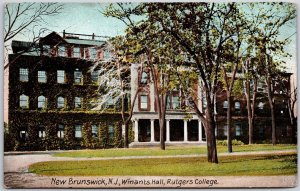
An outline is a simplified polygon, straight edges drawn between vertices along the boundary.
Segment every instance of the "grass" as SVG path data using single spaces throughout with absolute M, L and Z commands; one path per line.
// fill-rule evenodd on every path
M 56 161 L 35 163 L 29 167 L 29 172 L 50 176 L 115 176 L 119 175 L 122 176 L 126 175 L 139 176 L 245 176 L 243 175 L 252 176 L 281 175 L 293 175 L 297 173 L 297 158 L 296 151 L 288 154 L 282 154 L 274 156 L 274 154 L 266 154 L 254 156 L 253 155 L 227 156 L 223 156 L 219 157 L 220 164 L 207 163 L 207 157 L 189 157 L 146 159 L 112 160 L 72 161 Z
M 54 154 L 54 156 L 61 157 L 82 157 L 86 158 L 97 157 L 109 157 L 132 156 L 157 156 L 180 155 L 207 154 L 206 146 L 201 147 L 197 147 L 167 147 L 164 151 L 157 148 L 142 148 L 120 149 L 110 149 L 90 150 L 86 150 L 74 151 L 58 153 Z M 254 145 L 245 145 L 233 146 L 233 151 L 236 152 L 262 151 L 285 150 L 293 149 L 297 149 L 297 145 L 278 145 L 274 146 L 265 144 L 256 144 Z M 227 153 L 227 146 L 218 146 L 217 150 L 219 154 L 220 153 Z

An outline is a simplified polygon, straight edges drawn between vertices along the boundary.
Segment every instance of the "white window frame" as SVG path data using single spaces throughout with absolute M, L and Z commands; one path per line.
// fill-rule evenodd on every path
M 98 131 L 98 126 L 94 124 L 92 126 L 91 124 L 92 132 L 92 137 L 96 137 L 94 138 L 98 137 L 99 132 Z
M 64 108 L 65 106 L 65 98 L 61 96 L 60 95 L 57 99 L 57 108 Z
M 82 98 L 80 97 L 76 97 L 75 96 L 74 101 L 75 108 L 81 108 L 82 106 Z
M 66 83 L 65 82 L 65 71 L 63 70 L 57 70 L 57 83 L 62 84 Z
M 240 111 L 241 109 L 241 105 L 239 101 L 236 101 L 234 106 L 235 108 L 235 110 Z
M 42 95 L 38 97 L 38 107 L 39 109 L 43 109 L 46 108 L 46 97 Z
M 223 109 L 228 109 L 229 105 L 228 107 L 228 101 L 226 99 L 223 103 Z
M 75 71 L 74 72 L 74 83 L 77 84 L 83 84 L 83 76 L 82 71 L 77 70 Z
M 82 125 L 76 124 L 75 127 L 75 138 L 82 138 Z
M 38 82 L 41 83 L 46 83 L 47 82 L 47 78 L 46 71 L 38 71 Z
M 62 57 L 65 57 L 66 55 L 66 47 L 64 45 L 60 45 L 59 47 L 58 45 L 58 55 Z
M 73 47 L 73 57 L 76 58 L 80 58 L 81 56 L 81 52 L 80 47 Z
M 147 110 L 148 110 L 148 100 L 149 102 L 148 98 L 149 99 L 148 96 L 149 95 L 140 95 L 140 109 Z M 145 101 L 146 99 L 146 103 Z
M 57 134 L 58 138 L 64 138 L 64 127 L 65 129 L 64 125 L 60 124 L 58 124 Z
M 28 82 L 29 80 L 28 68 L 20 68 L 19 71 L 19 80 L 23 82 Z
M 19 100 L 20 98 L 19 102 L 19 106 L 22 108 L 29 108 L 29 96 L 28 96 L 24 94 L 23 94 L 19 96 Z

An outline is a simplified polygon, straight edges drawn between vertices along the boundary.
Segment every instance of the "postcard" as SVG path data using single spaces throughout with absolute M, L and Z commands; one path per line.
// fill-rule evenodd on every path
M 20 2 L 4 4 L 4 183 L 4 188 L 276 188 L 281 187 L 288 188 L 297 186 L 297 115 L 296 4 L 280 2 L 138 2 L 91 3 Z

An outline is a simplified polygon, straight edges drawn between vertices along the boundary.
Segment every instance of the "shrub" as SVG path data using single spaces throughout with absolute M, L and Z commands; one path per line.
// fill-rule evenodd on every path
M 217 140 L 216 143 L 218 145 L 223 146 L 227 146 L 227 140 Z M 232 145 L 243 145 L 245 144 L 241 141 L 234 139 L 232 141 Z

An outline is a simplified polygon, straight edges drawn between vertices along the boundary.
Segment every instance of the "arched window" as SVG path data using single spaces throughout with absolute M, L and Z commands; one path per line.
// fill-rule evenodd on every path
M 228 101 L 224 101 L 223 103 L 223 107 L 224 109 L 228 109 Z
M 38 108 L 46 108 L 46 98 L 43 96 L 39 96 L 38 99 Z
M 29 108 L 29 97 L 23 94 L 20 96 L 20 103 L 19 103 L 21 108 Z
M 236 101 L 238 102 L 235 102 L 235 110 L 239 111 L 240 109 L 240 102 Z
M 65 101 L 63 97 L 61 97 L 61 96 L 57 98 L 57 108 L 64 108 L 65 105 L 64 102 Z

